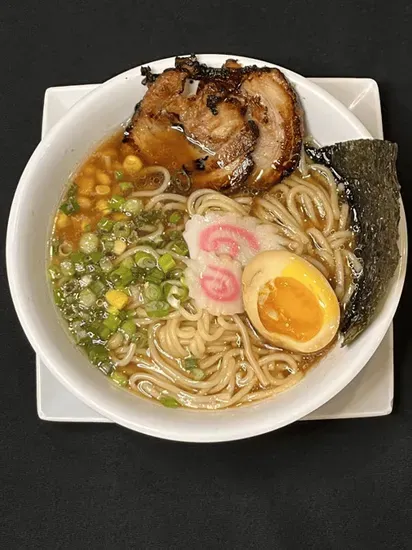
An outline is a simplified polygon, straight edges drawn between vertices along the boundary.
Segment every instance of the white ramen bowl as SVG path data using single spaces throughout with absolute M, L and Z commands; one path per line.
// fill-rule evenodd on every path
M 242 439 L 274 430 L 298 420 L 327 402 L 346 386 L 363 368 L 379 345 L 390 324 L 398 304 L 405 276 L 407 239 L 405 216 L 402 209 L 399 241 L 401 260 L 379 314 L 365 332 L 350 346 L 343 348 L 337 347 L 309 372 L 298 385 L 269 400 L 241 408 L 210 412 L 181 409 L 171 410 L 115 387 L 102 373 L 91 365 L 83 353 L 75 347 L 54 305 L 46 275 L 47 256 L 46 243 L 50 236 L 53 217 L 69 177 L 96 147 L 130 117 L 136 104 L 145 93 L 139 66 L 106 82 L 77 103 L 45 137 L 35 150 L 22 175 L 12 204 L 7 237 L 7 268 L 12 297 L 22 326 L 32 346 L 59 381 L 78 398 L 103 415 L 130 429 L 165 439 L 198 442 L 215 442 Z M 305 112 L 307 132 L 323 145 L 345 140 L 371 137 L 363 125 L 339 102 L 326 92 L 301 76 L 280 67 L 296 88 Z M 235 57 L 243 64 L 276 66 L 259 60 L 230 55 L 199 55 L 201 61 L 217 67 L 229 57 Z M 150 63 L 153 70 L 159 72 L 173 65 L 174 57 Z

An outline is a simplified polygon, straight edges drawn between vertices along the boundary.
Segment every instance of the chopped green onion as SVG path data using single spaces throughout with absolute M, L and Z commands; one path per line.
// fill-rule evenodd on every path
M 133 259 L 134 258 L 130 256 L 126 258 L 121 262 L 121 264 L 122 266 L 128 269 L 131 269 L 133 266 L 134 268 L 135 263 Z
M 114 222 L 114 221 L 104 217 L 102 218 L 101 218 L 97 224 L 97 229 L 102 232 L 111 232 L 113 228 Z
M 122 207 L 123 211 L 131 214 L 134 215 L 138 214 L 143 208 L 143 203 L 140 199 L 132 198 L 126 201 Z
M 133 189 L 133 184 L 129 182 L 120 182 L 119 185 L 122 192 L 126 192 L 132 189 Z
M 113 195 L 113 197 L 108 201 L 108 205 L 111 210 L 116 211 L 120 211 L 122 206 L 126 202 L 125 198 L 119 195 Z
M 69 279 L 71 280 L 62 281 L 61 284 L 61 289 L 64 293 L 66 296 L 75 292 L 78 290 L 78 281 L 75 279 Z
M 155 267 L 156 265 L 156 260 L 155 256 L 143 251 L 137 251 L 134 257 L 137 266 L 146 269 L 151 269 Z
M 129 337 L 131 337 L 137 332 L 137 328 L 135 323 L 134 322 L 130 320 L 127 320 L 122 323 L 121 328 Z
M 73 264 L 70 260 L 65 260 L 60 263 L 60 268 L 62 275 L 67 276 L 73 276 L 75 273 L 75 268 Z
M 58 267 L 54 265 L 51 265 L 48 269 L 49 276 L 52 281 L 54 281 L 60 277 L 61 275 L 60 271 Z
M 180 221 L 182 220 L 182 214 L 179 212 L 174 212 L 170 215 L 169 220 L 169 222 L 172 224 L 176 224 Z
M 178 401 L 173 397 L 164 395 L 164 396 L 159 397 L 159 402 L 164 406 L 170 408 L 178 408 L 180 405 Z
M 187 245 L 185 241 L 181 240 L 182 241 L 174 242 L 170 249 L 177 254 L 184 256 L 188 255 L 188 249 Z
M 84 228 L 85 231 L 90 232 L 92 228 L 91 225 L 92 224 L 87 224 Z
M 114 246 L 114 241 L 112 237 L 102 237 L 101 242 L 103 252 L 105 253 L 109 252 L 109 253 L 113 250 Z
M 122 221 L 118 221 L 120 222 L 116 222 L 113 228 L 113 231 L 116 238 L 126 238 L 130 235 L 131 231 L 131 228 L 130 223 Z
M 103 325 L 113 332 L 117 330 L 121 323 L 121 320 L 117 317 L 115 315 L 109 314 L 109 316 L 103 321 Z
M 99 239 L 96 234 L 92 233 L 84 233 L 81 237 L 79 243 L 79 247 L 82 252 L 86 254 L 90 254 L 93 252 L 97 251 L 97 249 L 99 245 Z
M 61 204 L 60 209 L 63 213 L 69 216 L 79 211 L 80 207 L 76 199 L 77 188 L 77 184 L 71 184 L 67 192 L 65 202 Z
M 166 299 L 168 301 L 170 296 L 173 296 L 183 303 L 188 297 L 189 292 L 187 286 L 178 286 L 171 281 L 166 281 L 168 282 L 163 283 L 163 287 Z
M 165 275 L 163 271 L 157 268 L 155 268 L 150 270 L 146 276 L 146 281 L 151 282 L 157 284 L 161 283 L 165 278 Z
M 193 377 L 196 381 L 198 381 L 202 380 L 205 376 L 205 374 L 203 370 L 199 368 L 196 367 L 191 370 L 191 373 Z
M 138 243 L 139 239 L 138 233 L 134 230 L 132 230 L 130 235 L 128 236 L 127 241 L 128 244 L 135 245 Z
M 92 363 L 98 366 L 103 362 L 107 361 L 108 357 L 108 352 L 104 346 L 99 344 L 90 344 L 87 348 L 88 357 Z
M 113 264 L 111 260 L 109 258 L 105 257 L 103 257 L 100 261 L 100 266 L 103 272 L 106 273 L 110 272 L 113 268 Z
M 180 298 L 178 298 L 179 292 L 179 288 L 174 285 L 169 286 L 171 287 L 167 287 L 167 292 L 166 299 L 172 308 L 177 309 L 180 307 Z
M 74 335 L 76 342 L 78 343 L 82 341 L 87 340 L 88 336 L 86 331 L 83 326 L 83 321 L 81 320 L 77 320 L 72 323 L 72 324 L 70 328 L 72 332 Z
M 168 277 L 171 278 L 169 279 L 180 280 L 183 275 L 183 270 L 180 268 L 176 268 L 169 272 Z
M 163 272 L 166 273 L 168 272 L 176 266 L 176 263 L 173 257 L 168 253 L 166 253 L 159 258 L 158 263 Z
M 92 307 L 95 303 L 97 298 L 95 294 L 92 290 L 88 288 L 84 288 L 79 294 L 79 303 L 84 307 L 88 308 Z
M 54 300 L 56 304 L 56 305 L 60 307 L 64 305 L 65 301 L 64 297 L 64 293 L 59 289 L 54 289 L 53 292 Z
M 119 181 L 123 178 L 123 172 L 121 171 L 116 171 L 114 172 L 115 178 L 118 182 Z
M 89 257 L 92 263 L 97 264 L 102 259 L 103 255 L 104 254 L 100 251 L 95 251 L 91 253 L 90 252 Z
M 85 274 L 80 278 L 80 282 L 82 287 L 86 287 L 90 285 L 91 282 L 92 284 L 93 279 L 91 275 L 89 274 Z
M 102 324 L 98 331 L 98 334 L 102 340 L 109 340 L 107 339 L 111 336 L 112 332 L 110 329 Z
M 169 241 L 176 241 L 181 240 L 183 239 L 183 235 L 181 231 L 176 230 L 172 230 L 167 233 L 167 234 Z
M 101 281 L 99 280 L 95 280 L 97 281 L 92 282 L 90 286 L 90 289 L 98 296 L 102 295 L 106 288 L 105 284 Z
M 76 264 L 77 263 L 84 263 L 85 259 L 85 255 L 80 251 L 76 251 L 71 253 L 70 258 L 71 261 Z
M 147 282 L 146 282 L 144 286 L 144 290 L 143 291 L 145 299 L 150 302 L 154 301 L 159 300 L 162 298 L 162 291 L 161 287 L 153 283 Z
M 184 359 L 184 365 L 183 365 L 186 370 L 191 370 L 198 367 L 198 362 L 196 358 L 192 357 L 188 357 Z
M 182 286 L 184 287 L 179 287 L 179 291 L 178 296 L 181 302 L 183 302 L 187 300 L 189 296 L 189 290 L 187 286 Z
M 122 265 L 121 265 L 109 274 L 109 278 L 116 286 L 120 285 L 122 286 L 126 286 L 133 281 L 133 275 L 132 270 Z
M 170 311 L 170 307 L 168 303 L 164 301 L 154 301 L 146 304 L 145 309 L 148 316 L 152 318 L 158 318 L 166 316 Z
M 138 266 L 134 266 L 131 270 L 133 275 L 133 278 L 134 282 L 139 283 L 144 283 L 146 279 L 146 271 Z
M 61 204 L 60 209 L 63 213 L 69 216 L 79 211 L 80 207 L 75 197 L 70 197 L 70 198 L 65 201 L 65 202 Z
M 114 370 L 111 374 L 110 376 L 113 381 L 117 384 L 122 387 L 126 387 L 128 384 L 128 377 L 124 374 Z

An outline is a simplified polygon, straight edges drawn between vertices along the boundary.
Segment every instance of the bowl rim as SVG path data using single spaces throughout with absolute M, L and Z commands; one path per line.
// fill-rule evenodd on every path
M 72 384 L 55 363 L 42 353 L 42 344 L 26 303 L 19 297 L 19 279 L 16 275 L 17 269 L 15 262 L 15 240 L 17 235 L 19 206 L 32 179 L 32 172 L 36 171 L 37 164 L 47 152 L 48 145 L 63 131 L 69 120 L 87 111 L 88 107 L 120 82 L 139 72 L 142 66 L 160 64 L 173 65 L 175 56 L 146 63 L 130 69 L 113 77 L 90 92 L 70 109 L 39 143 L 30 158 L 21 176 L 13 199 L 8 222 L 6 242 L 6 262 L 9 285 L 13 302 L 21 325 L 32 347 L 42 358 L 49 369 L 66 388 L 83 402 L 111 420 L 132 430 L 170 440 L 197 442 L 213 442 L 237 440 L 259 435 L 278 429 L 299 419 L 320 407 L 343 389 L 362 369 L 376 350 L 388 330 L 399 303 L 406 274 L 407 254 L 407 231 L 405 214 L 401 197 L 401 218 L 399 228 L 401 243 L 400 251 L 401 257 L 392 285 L 396 285 L 396 293 L 392 298 L 386 315 L 387 321 L 374 345 L 361 351 L 356 367 L 346 371 L 346 376 L 341 376 L 335 386 L 329 386 L 329 390 L 309 399 L 294 410 L 285 421 L 280 422 L 275 419 L 251 430 L 230 430 L 231 434 L 219 432 L 214 435 L 210 433 L 205 438 L 201 433 L 194 437 L 189 437 L 185 434 L 162 431 L 118 415 L 103 403 L 97 402 L 88 396 L 86 391 Z M 230 58 L 235 58 L 244 64 L 252 64 L 265 65 L 278 68 L 294 81 L 307 87 L 323 101 L 332 105 L 351 123 L 364 138 L 372 137 L 360 121 L 340 102 L 327 92 L 306 78 L 288 69 L 266 61 L 232 54 L 198 54 L 199 60 L 213 64 L 221 63 Z M 190 411 L 198 415 L 200 411 Z M 211 410 L 206 414 L 214 414 Z

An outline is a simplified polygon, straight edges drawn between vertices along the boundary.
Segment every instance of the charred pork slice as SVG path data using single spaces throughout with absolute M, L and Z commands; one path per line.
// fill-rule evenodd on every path
M 191 177 L 192 189 L 207 188 L 229 191 L 237 189 L 246 179 L 254 166 L 250 156 L 254 148 L 258 135 L 257 125 L 244 117 L 245 109 L 241 102 L 228 98 L 225 90 L 213 83 L 200 82 L 195 94 L 188 92 L 187 85 L 191 76 L 189 71 L 182 66 L 177 69 L 165 71 L 150 83 L 149 88 L 133 118 L 131 126 L 128 131 L 131 138 L 145 162 L 164 165 L 173 173 L 183 168 Z
M 245 75 L 240 91 L 248 105 L 247 116 L 259 126 L 259 138 L 253 153 L 254 168 L 247 181 L 248 186 L 255 191 L 267 190 L 282 179 L 286 175 L 294 170 L 299 160 L 302 143 L 302 127 L 300 111 L 295 92 L 282 73 L 277 69 L 262 68 L 254 70 Z
M 182 169 L 182 165 L 190 165 L 203 154 L 202 150 L 189 142 L 182 133 L 174 128 L 175 118 L 167 112 L 167 104 L 173 101 L 183 93 L 187 76 L 187 72 L 174 70 L 167 70 L 160 75 L 147 81 L 149 87 L 143 99 L 137 107 L 130 126 L 126 129 L 125 140 L 133 143 L 145 163 L 165 166 L 172 172 L 176 172 Z
M 242 67 L 235 59 L 228 59 L 221 69 L 217 69 L 198 63 L 194 55 L 189 58 L 180 58 L 177 62 L 189 70 L 193 78 L 197 78 L 202 82 L 212 82 L 226 98 L 237 99 L 245 108 L 246 118 L 255 122 L 259 130 L 259 137 L 252 156 L 254 168 L 246 183 L 246 187 L 253 192 L 265 191 L 295 169 L 300 157 L 303 130 L 302 125 L 302 114 L 295 92 L 281 71 L 275 68 L 250 66 Z

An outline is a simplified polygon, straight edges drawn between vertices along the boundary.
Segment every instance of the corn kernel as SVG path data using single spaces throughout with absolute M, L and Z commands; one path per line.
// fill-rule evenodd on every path
M 94 178 L 87 176 L 82 176 L 82 177 L 77 178 L 76 183 L 78 187 L 78 191 L 80 195 L 84 195 L 89 196 L 93 194 L 94 190 L 95 182 Z
M 126 249 L 127 246 L 125 241 L 120 240 L 115 240 L 113 248 L 113 253 L 117 255 L 121 255 Z
M 105 196 L 109 194 L 110 194 L 110 187 L 107 185 L 97 185 L 95 189 L 97 195 Z
M 62 212 L 59 212 L 58 216 L 57 217 L 56 224 L 57 228 L 62 229 L 69 226 L 71 222 L 71 220 L 69 216 Z
M 142 169 L 143 165 L 142 160 L 141 162 L 140 158 L 135 155 L 127 155 L 124 160 L 123 163 L 123 167 L 127 173 L 133 174 L 137 173 Z
M 78 203 L 81 209 L 90 209 L 92 204 L 90 199 L 86 197 L 82 196 L 79 196 L 77 200 Z
M 96 167 L 90 163 L 83 168 L 83 171 L 84 175 L 88 176 L 92 176 L 94 175 L 96 171 Z
M 114 307 L 120 310 L 124 308 L 128 301 L 128 295 L 121 291 L 112 289 L 107 292 L 105 296 L 107 301 L 109 305 Z
M 112 215 L 112 219 L 115 221 L 121 221 L 129 219 L 128 216 L 122 213 L 117 212 Z
M 81 221 L 81 227 L 82 231 L 85 231 L 87 226 L 91 225 L 90 224 L 90 219 L 88 217 L 84 217 Z
M 104 186 L 108 186 L 111 184 L 111 180 L 109 176 L 104 172 L 100 170 L 99 170 L 96 175 L 96 180 L 97 178 L 98 183 Z
M 96 209 L 100 211 L 102 211 L 109 210 L 108 205 L 108 201 L 104 199 L 99 199 L 96 203 Z

